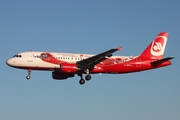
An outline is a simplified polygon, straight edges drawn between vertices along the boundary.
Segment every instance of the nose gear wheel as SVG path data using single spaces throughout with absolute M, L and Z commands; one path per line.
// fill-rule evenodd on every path
M 31 71 L 32 70 L 28 69 L 28 76 L 27 74 L 26 78 L 28 81 L 31 77 L 30 78 Z

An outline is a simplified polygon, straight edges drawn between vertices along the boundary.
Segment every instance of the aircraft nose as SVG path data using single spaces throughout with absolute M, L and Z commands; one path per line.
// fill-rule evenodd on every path
M 6 62 L 7 65 L 9 66 L 13 66 L 13 62 L 12 59 L 8 59 Z
M 7 60 L 6 63 L 8 65 L 10 65 L 10 60 Z

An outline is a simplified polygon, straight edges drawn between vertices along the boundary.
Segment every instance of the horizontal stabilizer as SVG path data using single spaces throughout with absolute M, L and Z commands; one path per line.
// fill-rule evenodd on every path
M 154 67 L 156 67 L 165 62 L 170 60 L 174 58 L 175 57 L 169 57 L 165 58 L 151 62 L 151 65 Z

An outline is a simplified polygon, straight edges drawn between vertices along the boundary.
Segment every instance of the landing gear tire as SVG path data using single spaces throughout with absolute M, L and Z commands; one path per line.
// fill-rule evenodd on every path
M 26 78 L 28 81 L 31 77 L 30 78 L 31 70 L 32 69 L 28 69 L 28 76 L 27 74 Z
M 26 79 L 29 80 L 30 79 L 30 75 L 26 76 Z
M 85 79 L 88 81 L 91 79 L 91 75 L 86 75 Z
M 80 79 L 79 84 L 83 85 L 85 82 L 85 80 L 84 79 Z

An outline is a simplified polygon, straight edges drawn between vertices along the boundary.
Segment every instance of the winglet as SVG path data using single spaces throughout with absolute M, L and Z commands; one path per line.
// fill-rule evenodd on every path
M 122 47 L 123 46 L 121 46 L 117 48 L 119 52 L 120 50 L 121 52 Z

